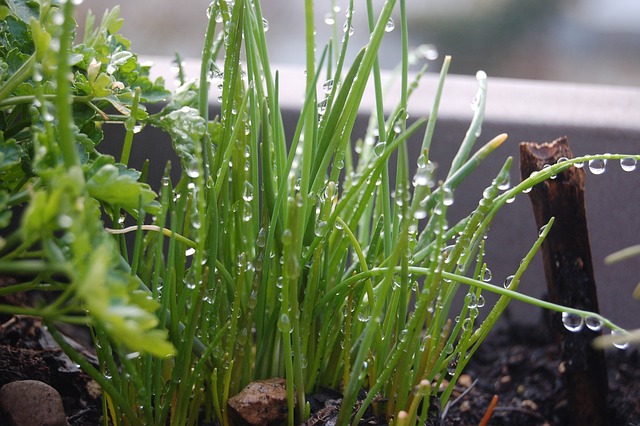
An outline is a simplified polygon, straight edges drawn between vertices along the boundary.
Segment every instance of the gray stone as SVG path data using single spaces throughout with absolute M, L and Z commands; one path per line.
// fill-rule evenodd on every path
M 66 417 L 61 397 L 59 393 L 52 387 L 45 383 L 34 380 L 25 380 L 8 383 L 0 389 L 0 407 L 9 426 L 69 426 Z

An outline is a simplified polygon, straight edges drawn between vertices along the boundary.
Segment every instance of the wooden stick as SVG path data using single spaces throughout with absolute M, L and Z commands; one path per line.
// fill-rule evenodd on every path
M 554 303 L 581 309 L 598 312 L 597 296 L 590 247 L 585 208 L 584 190 L 585 170 L 571 167 L 557 176 L 533 187 L 529 194 L 538 228 L 545 225 L 551 217 L 555 217 L 555 223 L 542 245 L 542 252 L 549 300 Z M 608 385 L 604 352 L 594 349 L 590 343 L 600 333 L 584 327 L 579 331 L 573 332 L 565 328 L 560 313 L 552 313 L 551 318 L 552 326 L 561 349 L 563 375 L 567 394 L 570 425 L 608 425 L 607 400 Z M 532 172 L 541 170 L 546 164 L 554 164 L 562 157 L 573 158 L 566 136 L 552 142 L 539 144 L 528 142 L 520 143 L 521 165 L 521 176 L 526 179 Z
M 487 410 L 482 418 L 480 424 L 479 422 L 479 426 L 487 426 L 489 421 L 491 418 L 498 401 L 498 395 L 494 395 L 491 400 Z

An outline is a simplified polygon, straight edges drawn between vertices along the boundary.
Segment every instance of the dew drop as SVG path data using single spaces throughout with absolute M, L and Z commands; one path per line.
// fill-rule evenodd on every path
M 427 60 L 434 60 L 438 58 L 439 54 L 439 53 L 435 45 L 431 44 L 423 44 L 418 47 L 418 50 L 419 54 Z
M 578 332 L 583 329 L 584 322 L 584 318 L 579 315 L 567 312 L 562 312 L 562 322 L 564 326 L 568 331 L 573 332 Z
M 251 205 L 247 202 L 245 202 L 242 218 L 244 222 L 250 222 L 252 218 L 252 210 Z
M 509 288 L 514 278 L 514 275 L 508 275 L 510 276 L 506 277 L 503 283 L 504 288 Z
M 319 102 L 317 106 L 318 110 L 318 115 L 324 115 L 326 111 L 328 99 L 325 98 Z
M 497 188 L 502 191 L 508 190 L 510 187 L 510 176 L 508 173 L 504 176 L 502 176 L 498 179 L 498 183 Z
M 414 187 L 423 186 L 433 186 L 434 182 L 433 177 L 433 173 L 434 167 L 428 162 L 423 165 L 419 165 L 424 163 L 419 162 L 418 168 L 412 182 Z
M 427 210 L 423 207 L 419 207 L 414 211 L 413 215 L 414 219 L 419 220 L 426 218 L 428 214 L 427 215 Z
M 593 331 L 599 331 L 602 329 L 603 325 L 602 321 L 599 318 L 595 317 L 589 316 L 585 318 L 584 322 L 588 329 L 592 330 Z
M 476 297 L 474 293 L 468 293 L 465 297 L 465 304 L 466 302 L 468 308 L 474 308 L 477 306 L 477 302 Z
M 395 28 L 395 23 L 392 18 L 389 18 L 388 22 L 386 24 L 385 28 L 385 32 L 390 32 L 394 30 Z
M 629 346 L 629 342 L 625 341 L 626 342 L 619 342 L 613 343 L 613 346 L 619 349 L 627 349 Z M 626 334 L 625 332 L 617 330 L 612 330 L 611 333 L 612 337 L 618 337 Z
M 52 20 L 55 25 L 62 25 L 64 21 L 64 17 L 62 13 L 57 11 L 53 14 Z
M 447 366 L 447 370 L 448 374 L 453 376 L 455 373 L 458 365 L 459 355 L 457 355 Z
M 327 223 L 326 221 L 321 220 L 316 223 L 316 226 L 314 232 L 317 237 L 321 237 L 324 236 L 327 232 L 328 228 Z
M 476 303 L 477 308 L 481 308 L 485 306 L 485 299 L 483 295 L 479 295 L 477 298 L 477 305 Z
M 262 20 L 263 27 L 263 31 L 266 32 L 269 30 L 269 23 L 267 19 L 263 17 Z
M 207 19 L 210 19 L 212 14 L 215 9 L 215 1 L 212 1 L 209 5 L 206 10 L 206 15 Z
M 343 31 L 344 33 L 349 35 L 349 36 L 353 35 L 354 31 L 353 26 L 348 24 L 350 23 L 347 20 L 343 25 Z
M 539 230 L 539 236 L 541 237 L 544 233 L 546 231 L 547 225 L 543 225 Z
M 636 167 L 636 159 L 628 157 L 629 158 L 624 158 L 620 160 L 620 165 L 622 169 L 623 170 L 627 172 L 635 171 Z
M 253 200 L 253 186 L 249 181 L 245 181 L 244 185 L 245 187 L 243 195 L 243 199 L 247 202 L 249 202 Z
M 442 187 L 443 193 L 443 203 L 445 206 L 449 206 L 453 204 L 454 202 L 454 196 L 453 192 L 451 188 L 447 186 Z
M 266 240 L 266 228 L 263 227 L 259 229 L 258 235 L 256 241 L 256 245 L 261 248 L 265 246 Z
M 199 173 L 197 161 L 194 159 L 190 161 L 185 166 L 185 171 L 188 177 L 193 178 L 198 178 L 200 175 L 200 171 Z
M 373 151 L 375 156 L 380 157 L 382 156 L 386 148 L 386 142 L 379 142 L 374 146 Z
M 326 25 L 330 25 L 330 26 L 335 24 L 335 19 L 332 13 L 329 12 L 324 15 L 324 22 Z
M 594 160 L 589 160 L 588 165 L 589 171 L 595 175 L 599 175 L 605 172 L 607 160 L 605 159 L 592 159 Z
M 465 318 L 463 321 L 462 325 L 462 329 L 465 331 L 469 330 L 472 326 L 472 322 L 471 318 Z M 471 309 L 475 309 L 475 306 L 474 308 Z
M 292 330 L 289 316 L 285 313 L 282 313 L 280 317 L 277 325 L 279 330 L 284 334 L 288 334 L 292 332 Z
M 292 237 L 292 233 L 291 229 L 288 229 L 288 228 L 284 230 L 281 237 L 281 241 L 283 245 L 290 245 L 291 243 Z
M 493 186 L 488 186 L 490 187 L 485 188 L 483 192 L 483 198 L 487 200 L 491 200 L 497 195 L 497 191 L 496 190 Z
M 195 248 L 191 248 L 193 247 L 189 248 L 185 251 L 185 256 L 193 256 L 191 255 L 195 254 L 195 250 L 196 252 Z
M 491 281 L 492 277 L 492 273 L 490 269 L 489 268 L 485 268 L 483 274 L 482 279 L 484 282 L 488 282 Z
M 333 88 L 334 83 L 333 79 L 330 79 L 323 83 L 322 87 L 322 91 L 326 94 L 330 94 Z
M 365 323 L 369 321 L 371 317 L 369 304 L 365 304 L 364 306 L 360 307 L 360 309 L 358 313 L 358 320 Z

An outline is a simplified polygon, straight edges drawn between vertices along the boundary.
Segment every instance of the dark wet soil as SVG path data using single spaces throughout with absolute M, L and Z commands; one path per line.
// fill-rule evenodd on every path
M 443 425 L 478 425 L 488 407 L 493 396 L 498 394 L 498 402 L 489 425 L 569 425 L 575 409 L 569 406 L 565 395 L 562 374 L 563 368 L 557 346 L 543 327 L 512 325 L 507 328 L 493 333 L 481 347 L 465 370 L 467 375 L 458 383 L 457 392 L 458 396 L 467 391 L 459 400 L 453 398 L 447 414 Z M 640 425 L 640 358 L 637 348 L 623 350 L 612 349 L 606 352 L 609 385 L 608 402 L 610 425 L 621 426 Z
M 572 414 L 564 393 L 560 355 L 555 343 L 539 328 L 513 325 L 505 329 L 495 331 L 480 349 L 457 383 L 449 405 L 441 408 L 429 421 L 429 425 L 478 425 L 494 395 L 498 395 L 498 402 L 489 425 L 567 425 Z M 15 380 L 34 379 L 50 384 L 61 394 L 69 423 L 75 426 L 98 425 L 101 417 L 101 404 L 98 386 L 66 357 L 55 344 L 37 318 L 2 316 L 0 326 L 0 386 Z M 612 350 L 607 352 L 609 387 L 608 406 L 611 425 L 640 425 L 640 357 L 636 347 L 624 351 Z M 316 402 L 315 416 L 309 421 L 315 426 L 335 424 L 340 394 L 333 392 L 324 392 L 313 397 Z M 76 343 L 85 341 L 78 331 L 67 332 Z M 365 424 L 385 424 L 383 419 L 367 416 Z M 91 360 L 91 348 L 85 350 L 86 357 Z

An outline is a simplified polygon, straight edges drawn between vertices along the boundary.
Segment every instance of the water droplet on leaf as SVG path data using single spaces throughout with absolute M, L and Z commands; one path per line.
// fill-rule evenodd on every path
M 349 35 L 349 36 L 353 35 L 354 31 L 352 24 L 350 26 L 348 21 L 346 21 L 343 26 L 343 31 L 344 33 Z
M 379 142 L 374 146 L 373 151 L 375 156 L 376 155 L 378 157 L 382 156 L 386 148 L 386 142 Z
M 333 25 L 335 24 L 335 20 L 333 14 L 329 12 L 324 15 L 324 23 L 328 25 Z
M 592 330 L 593 331 L 599 331 L 602 329 L 603 325 L 602 321 L 599 318 L 595 317 L 589 316 L 585 318 L 584 322 L 588 329 Z
M 389 18 L 389 19 L 386 25 L 385 26 L 385 32 L 390 32 L 394 30 L 395 28 L 395 24 L 392 18 Z
M 445 186 L 442 188 L 443 192 L 443 203 L 445 206 L 449 206 L 453 204 L 454 202 L 454 196 L 453 191 L 449 186 Z
M 637 163 L 635 159 L 630 157 L 628 158 L 624 158 L 620 160 L 620 165 L 622 169 L 623 170 L 629 172 L 634 171 L 636 168 L 636 163 Z
M 504 280 L 503 284 L 504 288 L 509 288 L 514 278 L 514 275 L 510 275 Z
M 628 341 L 623 341 L 625 342 L 621 342 L 613 343 L 613 346 L 619 349 L 626 349 L 630 346 Z M 617 337 L 625 335 L 626 333 L 622 331 L 616 330 L 612 330 L 611 333 L 612 337 Z
M 607 160 L 605 159 L 593 159 L 588 162 L 588 167 L 591 173 L 595 175 L 599 175 L 605 172 Z
M 583 329 L 584 322 L 584 318 L 579 315 L 567 312 L 562 312 L 562 322 L 564 326 L 568 331 L 574 332 L 578 332 Z

